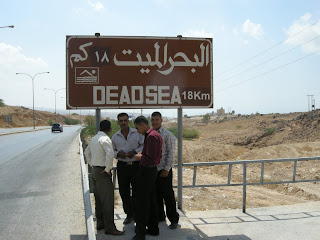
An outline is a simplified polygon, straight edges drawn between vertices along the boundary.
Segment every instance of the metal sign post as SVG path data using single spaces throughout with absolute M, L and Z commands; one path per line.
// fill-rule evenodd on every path
M 96 109 L 95 114 L 95 120 L 96 132 L 97 134 L 100 129 L 101 114 L 101 110 L 100 109 Z
M 177 192 L 178 198 L 178 207 L 181 211 L 182 209 L 182 185 L 183 187 L 182 180 L 182 162 L 183 164 L 182 151 L 183 132 L 182 121 L 182 110 L 181 106 L 178 110 L 177 114 L 178 116 L 178 156 L 177 154 L 178 162 L 178 194 Z

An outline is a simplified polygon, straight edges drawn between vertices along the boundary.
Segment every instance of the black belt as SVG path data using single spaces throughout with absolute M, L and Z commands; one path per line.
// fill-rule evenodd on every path
M 120 160 L 117 162 L 122 164 L 131 166 L 132 165 L 140 163 L 137 161 L 132 161 L 128 162 L 120 161 Z
M 94 167 L 101 168 L 105 168 L 105 166 L 92 166 Z
M 149 165 L 145 166 L 143 165 L 139 165 L 142 167 L 151 168 L 156 167 L 156 165 Z

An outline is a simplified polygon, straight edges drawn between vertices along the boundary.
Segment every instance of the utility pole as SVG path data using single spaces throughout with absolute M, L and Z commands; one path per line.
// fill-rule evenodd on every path
M 313 96 L 315 95 L 311 95 L 311 107 L 312 111 L 315 111 L 315 99 L 313 99 Z
M 311 100 L 314 95 L 307 95 L 308 97 L 308 113 L 310 110 L 310 98 L 311 96 Z

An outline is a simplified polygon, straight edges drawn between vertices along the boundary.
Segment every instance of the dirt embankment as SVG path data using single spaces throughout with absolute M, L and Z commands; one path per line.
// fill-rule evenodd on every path
M 26 127 L 33 126 L 33 110 L 28 108 L 23 107 L 9 106 L 3 106 L 5 107 L 0 107 L 0 128 L 17 127 Z M 66 116 L 65 116 L 44 111 L 35 111 L 35 125 L 38 126 L 47 126 L 51 123 L 57 122 L 59 123 L 63 123 Z M 9 116 L 7 115 L 11 115 L 12 122 L 10 125 L 9 123 L 5 121 L 5 116 Z

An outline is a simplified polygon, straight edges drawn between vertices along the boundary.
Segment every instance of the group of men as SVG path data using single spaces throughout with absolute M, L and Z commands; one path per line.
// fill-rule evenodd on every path
M 114 194 L 111 171 L 113 164 L 113 158 L 117 158 L 117 174 L 120 194 L 126 216 L 123 224 L 129 224 L 134 221 L 136 223 L 134 240 L 144 240 L 146 235 L 151 235 L 155 236 L 159 235 L 159 231 L 158 222 L 165 221 L 166 216 L 170 222 L 169 228 L 174 229 L 178 228 L 179 215 L 176 208 L 176 203 L 173 189 L 172 188 L 172 167 L 174 163 L 176 140 L 175 136 L 169 131 L 162 127 L 163 120 L 160 112 L 154 112 L 151 116 L 151 121 L 152 127 L 150 127 L 148 120 L 143 116 L 137 117 L 134 122 L 136 129 L 129 127 L 129 117 L 127 113 L 122 113 L 118 114 L 117 118 L 120 130 L 113 135 L 111 140 L 108 135 L 111 131 L 111 123 L 107 120 L 103 120 L 100 124 L 100 131 L 93 137 L 85 151 L 86 160 L 92 168 L 92 178 L 94 186 L 95 206 L 97 225 L 97 230 L 104 229 L 106 234 L 117 235 L 122 235 L 125 231 L 118 231 L 114 223 Z M 166 214 L 164 210 L 164 201 L 166 206 Z

